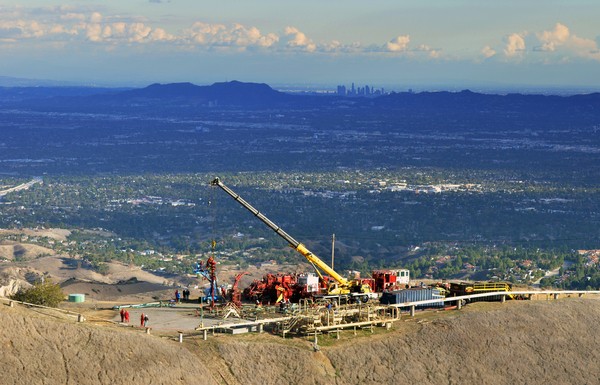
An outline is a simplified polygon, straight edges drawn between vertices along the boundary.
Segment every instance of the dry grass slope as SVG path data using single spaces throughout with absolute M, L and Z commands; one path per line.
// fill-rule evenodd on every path
M 600 300 L 565 299 L 560 301 L 544 302 L 540 301 L 509 303 L 497 310 L 477 311 L 476 304 L 459 316 L 435 320 L 420 327 L 417 333 L 398 334 L 375 341 L 362 341 L 351 346 L 334 348 L 326 352 L 346 383 L 361 384 L 415 383 L 423 385 L 462 384 L 598 384 L 600 380 L 600 350 L 600 335 L 598 331 L 600 316 Z
M 276 340 L 262 341 L 258 339 L 228 340 L 220 343 L 219 352 L 240 384 L 253 384 L 270 385 L 291 383 L 298 384 L 409 384 L 430 385 L 459 384 L 464 385 L 561 384 L 600 384 L 600 349 L 600 334 L 596 332 L 600 324 L 600 300 L 570 298 L 557 301 L 512 302 L 505 304 L 472 304 L 462 311 L 448 313 L 421 321 L 413 320 L 398 325 L 390 332 L 381 331 L 369 337 L 348 338 L 332 343 L 333 337 L 319 337 L 325 346 L 317 354 L 311 351 L 307 342 L 293 344 Z
M 56 253 L 51 249 L 40 246 L 31 244 L 11 242 L 9 241 L 5 241 L 0 244 L 0 259 L 15 260 L 15 259 L 28 260 L 34 259 L 40 256 L 47 255 L 53 255 Z
M 76 325 L 69 321 L 38 315 L 32 310 L 2 306 L 0 313 L 0 345 L 2 349 L 2 359 L 0 363 L 3 385 L 20 384 L 86 384 L 90 385 L 103 384 L 162 384 L 166 385 L 209 384 L 215 383 L 209 375 L 207 369 L 183 348 L 179 344 L 125 329 L 105 328 L 84 324 Z
M 390 332 L 380 329 L 373 335 L 363 332 L 356 338 L 350 338 L 351 332 L 344 332 L 341 340 L 336 341 L 334 337 L 321 336 L 321 352 L 312 352 L 309 341 L 298 339 L 290 340 L 268 335 L 210 336 L 208 341 L 188 340 L 182 344 L 122 328 L 97 326 L 41 316 L 31 310 L 0 306 L 0 344 L 3 354 L 0 366 L 3 384 L 129 384 L 134 383 L 161 384 L 300 384 L 409 384 L 430 385 L 589 384 L 600 384 L 600 332 L 600 300 L 596 298 L 567 298 L 555 301 L 532 301 L 472 304 L 459 312 L 453 311 L 418 317 L 398 324 Z

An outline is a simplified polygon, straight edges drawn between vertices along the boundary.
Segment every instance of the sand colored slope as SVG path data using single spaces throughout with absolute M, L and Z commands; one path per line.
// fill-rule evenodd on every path
M 3 385 L 20 384 L 154 384 L 174 385 L 201 384 L 215 384 L 207 368 L 179 344 L 139 332 L 133 332 L 128 329 L 104 328 L 87 324 L 75 324 L 71 321 L 62 320 L 39 315 L 30 310 L 3 306 L 0 310 L 0 346 L 2 346 L 2 358 L 0 362 Z
M 19 243 L 7 241 L 5 241 L 0 244 L 0 259 L 15 260 L 15 259 L 26 260 L 30 260 L 36 258 L 40 256 L 49 255 L 53 255 L 56 253 L 51 249 L 36 245 L 24 243 Z
M 45 237 L 53 239 L 59 241 L 66 241 L 68 236 L 71 234 L 71 230 L 56 228 L 50 228 L 48 229 L 0 229 L 0 235 L 10 234 L 19 235 L 26 235 L 32 237 Z
M 210 383 L 274 385 L 279 384 L 423 384 L 427 385 L 464 384 L 597 384 L 600 377 L 600 335 L 597 331 L 600 317 L 600 300 L 592 298 L 566 298 L 554 301 L 532 301 L 472 304 L 460 311 L 449 311 L 409 318 L 395 325 L 393 330 L 377 329 L 375 334 L 360 330 L 357 337 L 352 337 L 352 332 L 344 332 L 340 341 L 331 336 L 320 336 L 321 351 L 315 353 L 307 339 L 283 339 L 273 335 L 211 336 L 207 342 L 200 338 L 188 339 L 181 345 L 169 340 L 124 327 L 103 327 L 44 316 L 23 308 L 0 307 L 0 344 L 3 348 L 3 358 L 0 362 L 3 384 L 39 383 L 50 384 L 83 383 L 91 385 L 137 383 L 166 384 L 197 384 Z
M 341 341 L 334 341 L 335 337 L 320 336 L 323 345 L 320 352 L 313 353 L 305 340 L 300 346 L 273 340 L 263 343 L 249 339 L 223 343 L 219 347 L 219 352 L 240 384 L 273 384 L 284 383 L 307 384 L 416 384 L 425 385 L 464 384 L 598 384 L 600 376 L 600 333 L 596 332 L 600 324 L 600 300 L 583 300 L 571 298 L 557 301 L 514 302 L 505 304 L 472 304 L 459 313 L 451 312 L 429 320 L 417 319 L 397 324 L 391 332 L 379 331 L 374 335 L 365 337 L 365 332 L 359 332 L 360 338 L 350 338 L 347 331 Z
M 506 305 L 492 304 L 494 310 L 478 311 L 476 304 L 467 306 L 465 313 L 418 326 L 414 332 L 360 341 L 347 347 L 328 350 L 327 354 L 341 376 L 351 383 L 371 384 L 402 383 L 435 384 L 597 384 L 600 378 L 600 350 L 600 336 L 598 332 L 600 313 L 600 300 L 565 299 L 558 301 L 514 302 Z M 483 308 L 491 304 L 480 304 Z

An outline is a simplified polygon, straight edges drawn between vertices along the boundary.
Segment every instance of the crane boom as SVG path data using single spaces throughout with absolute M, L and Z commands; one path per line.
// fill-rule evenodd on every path
M 215 178 L 210 184 L 219 187 L 250 212 L 259 219 L 281 237 L 287 241 L 290 246 L 304 256 L 308 261 L 331 277 L 341 286 L 347 287 L 349 284 L 348 280 L 341 276 L 318 257 L 309 250 L 301 243 L 296 240 L 255 208 L 243 199 L 235 192 L 221 182 L 219 178 Z

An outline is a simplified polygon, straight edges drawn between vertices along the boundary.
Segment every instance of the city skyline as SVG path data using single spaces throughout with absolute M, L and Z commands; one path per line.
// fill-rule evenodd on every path
M 186 81 L 202 84 L 230 80 L 262 82 L 277 85 L 334 86 L 353 82 L 392 89 L 397 86 L 416 89 L 566 87 L 593 89 L 600 86 L 600 33 L 595 16 L 600 15 L 600 5 L 588 0 L 538 2 L 531 0 L 482 3 L 473 0 L 420 2 L 378 0 L 371 2 L 348 0 L 287 2 L 272 0 L 239 1 L 141 0 L 122 2 L 110 0 L 99 3 L 84 1 L 25 0 L 20 2 L 0 1 L 0 76 L 53 80 L 102 85 L 136 85 Z

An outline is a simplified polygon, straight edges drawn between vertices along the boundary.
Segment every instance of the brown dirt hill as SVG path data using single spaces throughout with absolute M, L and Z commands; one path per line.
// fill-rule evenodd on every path
M 333 336 L 319 336 L 321 351 L 313 352 L 310 341 L 297 338 L 284 340 L 273 335 L 210 336 L 208 341 L 188 338 L 182 346 L 168 340 L 133 332 L 128 328 L 105 328 L 88 324 L 77 324 L 35 315 L 30 316 L 27 310 L 0 306 L 0 343 L 4 357 L 0 362 L 3 384 L 29 383 L 60 384 L 70 383 L 103 384 L 135 383 L 170 384 L 197 383 L 252 384 L 414 384 L 427 385 L 462 384 L 493 385 L 514 384 L 598 384 L 600 376 L 600 333 L 596 332 L 600 324 L 600 300 L 593 298 L 567 298 L 553 301 L 526 301 L 470 304 L 462 310 L 425 314 L 397 323 L 390 332 L 379 327 L 372 336 L 368 331 L 359 331 L 356 338 L 347 330 L 338 342 Z
M 359 342 L 348 347 L 332 349 L 326 353 L 342 378 L 349 383 L 374 384 L 396 383 L 447 384 L 600 384 L 600 349 L 600 332 L 600 300 L 569 299 L 549 302 L 542 301 L 514 302 L 505 307 L 499 304 L 473 304 L 466 307 L 465 313 L 449 318 L 437 319 L 428 324 L 420 325 L 414 333 L 402 334 Z M 477 311 L 488 306 L 494 310 Z
M 48 229 L 0 229 L 0 236 L 5 235 L 25 235 L 31 237 L 45 237 L 53 239 L 59 241 L 66 241 L 71 232 L 70 230 L 57 228 L 50 228 Z
M 173 290 L 171 286 L 167 286 L 155 283 L 140 281 L 134 278 L 127 281 L 120 282 L 115 284 L 110 284 L 95 282 L 89 282 L 72 279 L 66 281 L 60 284 L 64 293 L 69 294 L 81 293 L 86 295 L 86 298 L 90 298 L 102 301 L 142 302 L 149 299 L 154 295 L 161 299 L 171 298 Z
M 600 376 L 600 333 L 596 332 L 600 324 L 600 299 L 567 299 L 555 301 L 528 301 L 497 304 L 482 303 L 468 305 L 462 312 L 451 312 L 411 320 L 395 325 L 391 332 L 380 330 L 371 336 L 352 338 L 350 332 L 345 332 L 342 340 L 336 342 L 334 337 L 319 337 L 324 346 L 318 353 L 311 352 L 307 342 L 295 346 L 275 340 L 263 341 L 247 338 L 221 343 L 218 350 L 239 384 L 260 384 L 265 385 L 285 383 L 304 384 L 414 384 L 427 385 L 462 384 L 493 385 L 514 384 L 598 384 Z
M 209 374 L 208 369 L 185 349 L 176 343 L 124 328 L 100 327 L 89 324 L 75 324 L 59 317 L 51 317 L 38 314 L 34 311 L 17 307 L 12 308 L 0 304 L 0 345 L 2 349 L 2 359 L 0 365 L 2 374 L 0 382 L 4 385 L 19 384 L 86 384 L 90 385 L 101 384 L 162 384 L 167 385 L 216 384 Z
M 13 241 L 2 241 L 0 244 L 0 259 L 15 260 L 15 259 L 28 260 L 34 259 L 40 256 L 47 255 L 53 255 L 56 253 L 51 249 L 40 246 L 32 244 L 12 242 Z
M 157 295 L 161 296 L 166 294 L 153 292 L 168 289 L 167 296 L 173 291 L 173 279 L 159 276 L 135 266 L 131 266 L 118 262 L 108 262 L 108 273 L 103 275 L 90 269 L 78 259 L 62 255 L 52 255 L 22 262 L 0 262 L 0 294 L 9 296 L 15 293 L 18 288 L 24 286 L 30 286 L 27 282 L 32 283 L 39 280 L 43 277 L 57 283 L 71 284 L 70 288 L 65 286 L 65 294 L 80 293 L 88 294 L 89 298 L 100 301 L 109 300 L 119 297 L 122 301 L 131 302 L 147 302 Z M 117 283 L 134 279 L 140 283 L 135 285 L 118 286 Z M 72 284 L 77 281 L 77 285 Z

